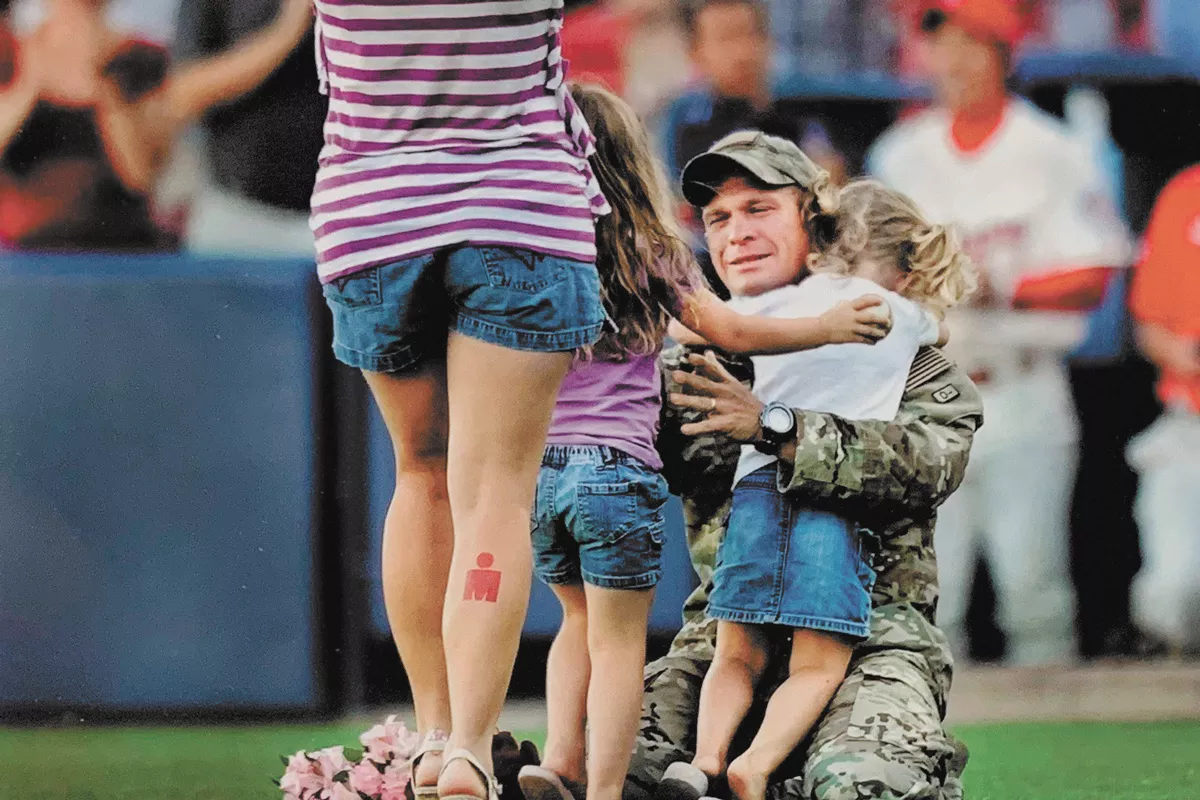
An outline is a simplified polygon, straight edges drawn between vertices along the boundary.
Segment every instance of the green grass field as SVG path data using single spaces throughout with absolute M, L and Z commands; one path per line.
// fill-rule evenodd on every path
M 0 799 L 16 800 L 269 800 L 280 796 L 269 780 L 281 773 L 278 755 L 335 744 L 355 744 L 362 725 L 151 728 L 0 729 Z M 1017 724 L 961 727 L 955 732 L 969 744 L 973 756 L 966 777 L 969 800 L 1196 800 L 1200 795 L 1200 722 L 1144 724 Z

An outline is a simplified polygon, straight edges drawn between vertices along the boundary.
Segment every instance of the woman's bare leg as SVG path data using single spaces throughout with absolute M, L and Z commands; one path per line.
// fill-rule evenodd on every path
M 541 766 L 577 782 L 583 779 L 585 772 L 585 726 L 589 683 L 591 670 L 588 649 L 588 608 L 583 584 L 551 586 L 562 607 L 564 616 L 560 629 L 551 647 L 547 663 L 546 695 L 547 711 L 547 733 L 545 753 Z
M 548 427 L 558 390 L 573 357 L 568 353 L 536 353 L 511 350 L 454 333 L 448 342 L 447 377 L 450 422 L 447 473 L 455 540 L 443 622 L 452 723 L 449 747 L 469 749 L 490 770 L 492 733 L 504 703 L 528 602 L 532 563 L 530 517 Z M 439 781 L 439 794 L 481 793 L 480 779 L 467 763 L 460 761 L 447 764 Z
M 385 521 L 382 560 L 384 599 L 391 631 L 412 689 L 418 731 L 449 730 L 451 721 L 441 626 L 446 586 L 454 543 L 446 481 L 447 447 L 447 395 L 444 365 L 438 363 L 411 377 L 364 372 L 392 439 L 396 465 L 396 488 Z M 432 753 L 420 761 L 414 783 L 423 787 L 435 783 L 440 767 L 440 758 Z
M 729 765 L 728 774 L 730 789 L 738 800 L 765 800 L 768 779 L 772 772 L 792 753 L 815 723 L 844 679 L 853 648 L 848 641 L 833 634 L 798 628 L 794 633 L 789 666 L 789 677 L 773 694 L 769 701 L 762 724 L 748 749 Z
M 697 749 L 692 764 L 711 777 L 721 774 L 725 769 L 732 740 L 753 701 L 755 688 L 767 665 L 768 645 L 765 633 L 761 627 L 720 620 L 718 624 L 715 657 L 702 685 L 697 726 Z

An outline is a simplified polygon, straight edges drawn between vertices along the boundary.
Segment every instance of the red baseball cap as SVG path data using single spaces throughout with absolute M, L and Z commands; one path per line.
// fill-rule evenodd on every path
M 1012 49 L 1018 44 L 1025 32 L 1021 16 L 1013 0 L 926 0 L 923 5 L 920 21 L 921 30 L 929 34 L 948 23 L 960 27 L 973 37 L 985 41 L 991 41 Z

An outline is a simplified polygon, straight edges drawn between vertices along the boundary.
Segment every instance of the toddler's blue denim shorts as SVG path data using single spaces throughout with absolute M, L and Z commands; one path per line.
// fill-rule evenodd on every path
M 832 513 L 801 507 L 777 489 L 777 465 L 773 464 L 745 476 L 735 488 L 727 533 L 720 546 L 708 612 L 713 618 L 751 624 L 769 624 L 831 632 L 855 639 L 868 637 L 874 575 L 863 542 L 871 536 L 853 522 Z
M 449 330 L 512 349 L 549 352 L 570 351 L 594 342 L 600 334 L 605 317 L 596 265 L 514 248 L 466 245 L 359 271 L 324 284 L 323 294 L 333 315 L 335 357 L 352 367 L 375 372 L 401 373 L 413 371 L 429 360 L 443 357 Z
M 577 584 L 581 582 L 604 588 L 627 589 L 648 589 L 659 583 L 662 571 L 662 550 L 665 528 L 664 507 L 670 495 L 665 481 L 659 473 L 637 458 L 610 447 L 579 445 L 553 445 L 546 448 L 537 486 L 532 529 L 534 569 L 539 579 L 548 584 Z

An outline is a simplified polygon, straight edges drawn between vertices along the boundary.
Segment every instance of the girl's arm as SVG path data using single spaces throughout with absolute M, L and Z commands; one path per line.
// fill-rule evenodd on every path
M 710 343 L 728 352 L 749 355 L 766 355 L 798 351 L 835 343 L 859 343 L 872 344 L 885 336 L 890 328 L 890 314 L 883 316 L 889 310 L 881 297 L 868 295 L 840 303 L 818 317 L 794 318 L 770 318 L 744 315 L 734 311 L 709 290 L 700 289 L 689 296 L 680 321 L 682 325 L 673 324 L 668 332 L 671 337 L 685 344 Z

